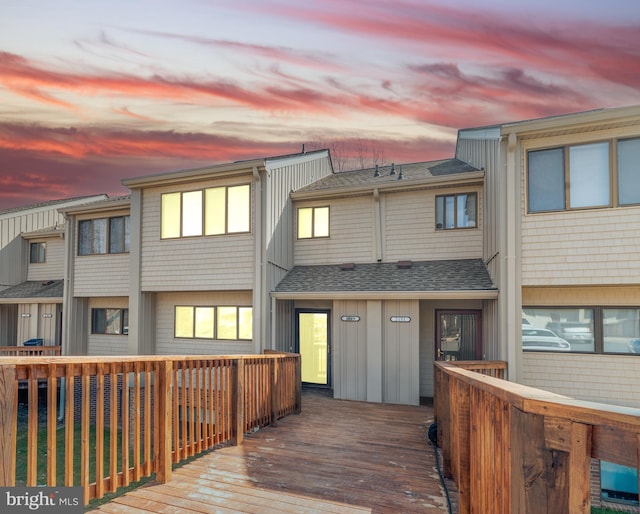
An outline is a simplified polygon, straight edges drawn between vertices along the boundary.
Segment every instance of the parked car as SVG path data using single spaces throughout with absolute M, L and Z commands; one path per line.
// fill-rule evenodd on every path
M 570 351 L 571 347 L 570 343 L 559 337 L 550 330 L 529 326 L 531 325 L 523 325 L 522 330 L 522 342 L 523 350 L 552 351 Z
M 586 345 L 593 347 L 594 342 L 594 338 L 592 326 L 590 323 L 573 322 L 548 322 L 546 327 L 558 336 L 571 344 Z

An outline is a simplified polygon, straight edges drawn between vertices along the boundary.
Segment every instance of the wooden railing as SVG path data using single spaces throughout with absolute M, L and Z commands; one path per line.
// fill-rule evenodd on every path
M 445 475 L 454 480 L 459 491 L 459 513 L 565 513 L 578 514 L 590 512 L 590 474 L 592 458 L 638 468 L 640 445 L 640 409 L 625 408 L 576 400 L 568 397 L 524 386 L 464 369 L 465 363 L 435 362 L 435 412 L 439 445 L 442 449 Z
M 0 346 L 0 357 L 10 357 L 33 356 L 61 356 L 61 346 Z
M 293 353 L 243 356 L 143 356 L 130 358 L 98 357 L 0 358 L 0 486 L 83 486 L 85 503 L 154 474 L 157 482 L 164 483 L 170 479 L 173 465 L 204 451 L 226 443 L 241 444 L 244 433 L 264 425 L 276 423 L 280 417 L 300 411 L 300 356 Z M 27 407 L 18 407 L 18 384 L 27 381 Z M 47 383 L 45 404 L 39 396 L 39 385 Z M 64 423 L 64 433 L 58 430 Z

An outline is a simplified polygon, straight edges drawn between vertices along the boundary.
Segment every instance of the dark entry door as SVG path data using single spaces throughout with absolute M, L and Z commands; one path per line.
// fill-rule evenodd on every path
M 308 384 L 316 386 L 330 386 L 330 366 L 329 311 L 315 311 L 296 310 L 297 343 L 298 351 L 301 355 L 301 375 L 303 384 Z
M 481 311 L 459 310 L 436 311 L 436 360 L 482 360 L 482 342 Z

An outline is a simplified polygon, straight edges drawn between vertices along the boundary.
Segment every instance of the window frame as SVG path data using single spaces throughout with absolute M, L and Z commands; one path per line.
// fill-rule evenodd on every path
M 209 341 L 253 341 L 253 307 L 249 305 L 187 305 L 181 304 L 179 305 L 174 305 L 174 322 L 173 339 L 179 339 Z M 219 329 L 218 325 L 219 321 L 219 309 L 235 309 L 235 338 L 219 337 Z M 197 313 L 199 309 L 213 309 L 212 321 L 213 327 L 213 337 L 206 337 L 198 336 Z M 176 335 L 177 323 L 177 314 L 179 308 L 192 310 L 191 336 Z M 242 333 L 240 320 L 242 319 L 241 312 L 248 310 L 251 314 L 251 338 L 241 338 Z
M 128 328 L 129 322 L 129 308 L 109 307 L 96 307 L 91 309 L 90 318 L 90 334 L 93 335 L 122 336 L 128 336 L 129 332 Z M 118 316 L 120 321 L 121 333 L 107 331 L 107 311 L 117 311 L 119 312 Z M 96 311 L 104 311 L 105 327 L 105 332 L 96 331 L 95 322 Z
M 46 242 L 42 241 L 40 242 L 30 242 L 29 255 L 29 264 L 41 264 L 46 263 Z M 33 259 L 35 255 L 36 259 Z
M 299 240 L 322 239 L 330 238 L 331 232 L 330 228 L 331 226 L 331 212 L 330 205 L 322 205 L 320 206 L 314 206 L 298 207 L 296 210 L 296 239 Z M 300 212 L 306 210 L 311 210 L 311 235 L 307 237 L 300 237 Z M 327 219 L 327 226 L 326 235 L 316 235 L 316 211 L 322 209 L 326 209 L 327 213 L 326 217 Z
M 599 355 L 634 356 L 640 357 L 640 353 L 630 352 L 620 352 L 604 351 L 604 344 L 605 340 L 604 329 L 604 311 L 609 310 L 640 310 L 640 306 L 636 305 L 533 305 L 521 306 L 522 317 L 526 316 L 525 310 L 529 309 L 554 310 L 575 310 L 582 309 L 591 311 L 593 318 L 593 341 L 594 351 L 582 351 L 552 352 L 559 355 L 566 354 Z M 536 353 L 537 350 L 526 350 L 522 349 L 528 353 Z M 546 328 L 544 327 L 533 327 L 536 328 Z
M 618 147 L 620 142 L 637 141 L 640 145 L 640 137 L 631 137 L 619 136 L 621 137 L 597 139 L 581 142 L 526 148 L 524 160 L 525 169 L 526 209 L 526 215 L 597 209 L 607 209 L 634 206 L 640 205 L 640 194 L 637 202 L 625 203 L 620 202 L 620 192 L 621 188 L 619 167 L 620 151 Z M 571 206 L 571 149 L 601 144 L 607 144 L 608 160 L 608 203 L 600 205 Z M 558 208 L 531 210 L 531 180 L 530 176 L 531 160 L 530 155 L 536 152 L 548 151 L 551 150 L 559 150 L 563 151 L 562 170 L 564 207 Z
M 183 191 L 175 191 L 161 194 L 160 203 L 160 240 L 166 240 L 185 239 L 197 237 L 208 237 L 225 236 L 239 234 L 250 234 L 252 229 L 251 225 L 252 221 L 252 190 L 251 183 L 239 183 L 237 184 L 230 184 Z M 230 230 L 231 209 L 234 207 L 230 206 L 229 197 L 229 190 L 233 188 L 244 188 L 248 188 L 247 197 L 247 230 Z M 209 232 L 207 225 L 208 217 L 207 192 L 224 188 L 224 232 Z M 184 196 L 188 194 L 193 194 L 200 193 L 200 208 L 199 233 L 184 235 L 185 229 L 185 207 Z M 179 204 L 177 207 L 179 211 L 179 219 L 178 221 L 179 235 L 163 235 L 165 224 L 165 216 L 171 216 L 169 212 L 165 215 L 163 204 L 164 198 L 172 195 L 179 195 Z
M 126 254 L 130 253 L 130 246 L 131 236 L 130 227 L 131 225 L 130 214 L 125 215 L 84 219 L 78 220 L 77 225 L 77 242 L 76 255 L 82 257 L 100 255 L 111 255 Z M 123 224 L 122 245 L 123 251 L 111 251 L 112 243 L 111 239 L 112 223 L 116 219 L 123 219 Z M 105 237 L 104 252 L 93 252 L 93 242 L 95 231 L 95 222 L 105 220 Z M 85 253 L 81 251 L 81 244 L 82 226 L 86 224 L 90 224 L 90 229 L 91 251 Z
M 434 197 L 435 231 L 465 230 L 471 230 L 479 228 L 478 215 L 478 191 L 473 191 L 471 192 L 464 192 L 445 194 L 439 194 Z M 463 196 L 475 198 L 474 206 L 475 214 L 475 226 L 458 226 L 458 198 Z M 453 208 L 454 218 L 453 223 L 453 227 L 448 228 L 446 221 L 446 209 L 447 198 L 453 198 L 454 203 Z M 439 227 L 438 218 L 439 199 L 442 199 L 442 217 L 443 221 L 441 227 Z

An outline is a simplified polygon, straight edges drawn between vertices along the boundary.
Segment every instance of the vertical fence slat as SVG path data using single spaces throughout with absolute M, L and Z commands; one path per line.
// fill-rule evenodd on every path
M 57 478 L 57 393 L 57 380 L 56 375 L 58 366 L 54 363 L 48 367 L 47 394 L 47 485 L 51 487 L 55 487 Z
M 144 388 L 143 387 L 144 398 L 144 407 L 143 428 L 144 432 L 143 437 L 143 446 L 144 454 L 143 463 L 144 461 L 143 470 L 144 476 L 148 476 L 151 474 L 152 462 L 151 446 L 152 432 L 151 424 L 152 416 L 151 402 L 152 394 L 152 384 L 150 367 L 151 363 L 145 361 Z
M 81 411 L 81 440 L 80 451 L 81 455 L 80 478 L 80 484 L 84 490 L 84 505 L 88 503 L 90 495 L 89 487 L 90 485 L 90 465 L 89 460 L 90 438 L 90 374 L 88 370 L 88 364 L 84 363 L 81 366 L 82 370 L 82 374 L 81 378 L 82 388 L 81 400 L 82 404 Z
M 104 462 L 105 458 L 104 443 L 105 426 L 104 421 L 104 404 L 105 388 L 104 379 L 105 367 L 104 363 L 97 363 L 96 390 L 96 395 L 95 440 L 96 444 L 95 451 L 95 470 L 96 498 L 102 498 L 104 495 Z
M 118 408 L 117 398 L 118 384 L 118 379 L 116 363 L 110 363 L 110 393 L 109 400 L 110 416 L 109 421 L 110 441 L 109 464 L 109 469 L 110 483 L 109 492 L 115 493 L 117 489 L 118 461 L 118 424 L 117 420 Z
M 172 440 L 171 433 L 173 425 L 173 412 L 172 414 L 174 384 L 173 383 L 173 365 L 172 361 L 162 361 L 156 367 L 154 388 L 160 393 L 157 396 L 158 401 L 155 406 L 158 416 L 158 423 L 156 427 L 159 443 L 154 449 L 156 466 L 156 480 L 160 483 L 165 483 L 171 479 L 172 469 L 172 451 L 171 453 Z
M 14 365 L 0 365 L 0 487 L 15 487 L 16 459 L 17 415 L 17 401 L 18 383 L 16 379 L 16 370 Z
M 28 391 L 28 422 L 27 433 L 28 437 L 27 460 L 27 485 L 32 487 L 37 485 L 37 463 L 38 441 L 38 382 L 36 376 L 36 371 L 35 366 L 29 366 Z
M 131 435 L 130 418 L 130 390 L 129 386 L 130 380 L 130 364 L 126 362 L 123 366 L 121 393 L 121 455 L 122 477 L 122 485 L 126 487 L 130 484 L 130 439 Z
M 73 372 L 73 367 L 70 363 L 65 366 L 65 455 L 64 462 L 65 486 L 70 487 L 74 485 L 74 441 L 75 421 L 74 417 L 75 387 L 75 378 Z

